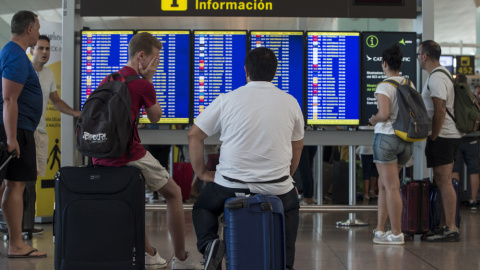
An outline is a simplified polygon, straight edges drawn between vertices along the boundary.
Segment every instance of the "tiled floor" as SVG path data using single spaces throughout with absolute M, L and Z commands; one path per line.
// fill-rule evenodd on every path
M 406 269 L 410 270 L 421 269 L 457 269 L 461 270 L 480 269 L 480 211 L 475 212 L 462 207 L 461 212 L 462 221 L 461 226 L 462 241 L 455 243 L 429 243 L 418 240 L 406 243 L 405 246 L 391 246 L 373 245 L 372 240 L 372 233 L 376 220 L 376 212 L 360 212 L 356 214 L 358 220 L 370 222 L 369 226 L 361 227 L 337 228 L 335 222 L 349 218 L 348 213 L 342 212 L 312 213 L 302 213 L 298 235 L 295 270 L 310 269 L 365 269 L 369 270 L 380 269 Z M 52 242 L 52 225 L 44 225 L 45 231 L 44 236 L 35 236 L 29 243 L 40 250 L 48 252 L 48 258 L 40 259 L 6 259 L 7 243 L 0 240 L 0 270 L 54 270 L 53 258 L 54 246 Z M 163 257 L 170 257 L 173 253 L 171 242 L 166 229 L 166 217 L 164 212 L 147 212 L 147 232 Z M 186 239 L 188 248 L 196 259 L 201 260 L 201 256 L 195 249 L 195 239 L 190 211 L 185 213 L 187 222 Z

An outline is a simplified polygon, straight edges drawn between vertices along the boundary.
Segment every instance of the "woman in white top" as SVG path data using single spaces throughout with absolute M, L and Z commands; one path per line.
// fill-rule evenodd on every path
M 378 104 L 378 113 L 370 118 L 369 122 L 375 125 L 375 132 L 372 149 L 379 176 L 378 183 L 379 192 L 378 197 L 378 223 L 374 233 L 374 237 L 373 242 L 380 244 L 404 244 L 404 238 L 401 228 L 402 200 L 400 194 L 399 169 L 406 164 L 412 155 L 413 151 L 413 143 L 404 141 L 395 134 L 392 124 L 395 122 L 398 113 L 397 96 L 397 88 L 392 84 L 384 81 L 378 84 L 375 93 Z M 407 80 L 401 76 L 399 70 L 401 66 L 403 57 L 400 48 L 396 45 L 394 45 L 383 52 L 382 67 L 388 80 L 394 80 L 403 85 Z M 392 231 L 385 232 L 385 224 L 389 216 Z

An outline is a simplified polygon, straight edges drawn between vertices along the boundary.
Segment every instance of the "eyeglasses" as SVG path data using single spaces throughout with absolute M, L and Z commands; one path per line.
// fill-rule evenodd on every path
M 420 55 L 426 54 L 425 52 L 421 53 L 416 53 L 416 55 L 417 59 Z M 429 54 L 427 54 L 427 55 L 428 55 Z

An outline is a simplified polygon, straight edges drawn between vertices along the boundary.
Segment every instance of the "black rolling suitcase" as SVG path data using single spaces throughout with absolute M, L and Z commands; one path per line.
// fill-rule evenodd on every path
M 55 246 L 55 270 L 129 270 L 138 269 L 143 270 L 145 266 L 144 242 L 145 238 L 145 185 L 143 177 L 140 171 L 133 167 L 63 167 L 57 173 L 55 179 L 55 211 L 54 224 Z

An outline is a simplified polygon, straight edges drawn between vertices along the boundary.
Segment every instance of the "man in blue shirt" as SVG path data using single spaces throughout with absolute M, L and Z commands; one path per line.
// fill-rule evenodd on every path
M 26 53 L 27 48 L 35 45 L 38 39 L 40 25 L 36 14 L 30 11 L 18 11 L 11 20 L 11 30 L 12 34 L 11 41 L 4 46 L 0 53 L 0 74 L 2 82 L 0 86 L 1 93 L 0 98 L 0 141 L 6 142 L 8 152 L 16 151 L 15 157 L 5 168 L 5 191 L 3 195 L 2 208 L 9 233 L 9 245 L 7 257 L 11 258 L 46 257 L 46 254 L 24 243 L 22 238 L 23 194 L 27 181 L 36 181 L 36 163 L 35 144 L 33 135 L 42 114 L 42 92 L 38 77 Z

